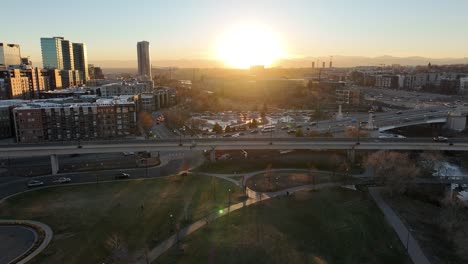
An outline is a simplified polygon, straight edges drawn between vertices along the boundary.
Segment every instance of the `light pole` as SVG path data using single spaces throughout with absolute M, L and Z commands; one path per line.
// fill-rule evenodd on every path
M 273 128 L 271 128 L 270 131 L 270 145 L 272 145 L 272 136 Z
M 358 122 L 358 126 L 357 141 L 357 145 L 361 144 L 360 143 L 360 133 L 361 125 L 359 119 Z
M 146 178 L 148 178 L 148 158 L 145 159 L 145 164 L 146 166 L 145 165 L 146 169 Z
M 180 129 L 178 130 L 179 136 L 179 146 L 182 146 L 182 142 L 181 141 L 182 135 Z

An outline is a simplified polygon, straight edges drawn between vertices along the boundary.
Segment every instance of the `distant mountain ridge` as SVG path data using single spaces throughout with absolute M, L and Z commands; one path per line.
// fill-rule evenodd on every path
M 333 57 L 333 66 L 338 67 L 372 66 L 399 64 L 405 66 L 427 65 L 429 62 L 434 65 L 459 64 L 468 64 L 468 57 L 460 58 L 432 58 L 416 56 L 406 57 L 398 57 L 385 55 L 376 57 L 352 56 L 343 56 L 337 55 Z M 226 66 L 221 61 L 206 59 L 177 59 L 173 60 L 156 60 L 152 61 L 153 68 L 164 67 L 195 68 L 222 68 Z M 327 68 L 329 65 L 330 57 L 309 57 L 289 59 L 280 59 L 272 66 L 278 66 L 286 68 L 311 67 L 312 62 L 315 62 L 315 67 L 321 67 L 323 62 L 325 62 Z M 103 60 L 101 61 L 89 61 L 92 63 L 103 68 L 137 68 L 137 64 L 136 60 Z

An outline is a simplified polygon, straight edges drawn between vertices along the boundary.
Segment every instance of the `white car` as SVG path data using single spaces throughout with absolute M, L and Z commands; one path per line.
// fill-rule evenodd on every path
M 44 183 L 40 181 L 36 180 L 32 180 L 28 182 L 27 185 L 29 187 L 35 187 L 44 185 Z
M 69 178 L 64 177 L 61 177 L 56 181 L 55 182 L 63 184 L 61 183 L 67 183 L 71 182 L 71 179 Z
M 124 156 L 128 156 L 136 154 L 133 152 L 123 152 Z

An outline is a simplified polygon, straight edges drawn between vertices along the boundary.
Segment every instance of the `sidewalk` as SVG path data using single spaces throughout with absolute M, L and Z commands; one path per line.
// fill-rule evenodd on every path
M 406 246 L 408 253 L 413 263 L 418 264 L 431 264 L 427 258 L 424 254 L 417 241 L 411 233 L 398 216 L 389 205 L 385 202 L 380 193 L 380 188 L 376 187 L 369 188 L 369 192 L 372 197 L 378 206 L 384 214 L 386 219 L 395 231 L 406 249 Z

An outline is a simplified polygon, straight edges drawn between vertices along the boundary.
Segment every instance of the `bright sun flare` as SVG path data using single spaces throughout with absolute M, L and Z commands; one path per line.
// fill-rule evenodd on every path
M 265 27 L 257 25 L 244 25 L 233 28 L 224 34 L 218 39 L 217 46 L 217 57 L 230 67 L 239 68 L 248 68 L 254 65 L 260 65 L 269 66 L 283 55 L 283 50 L 280 41 L 272 31 Z

